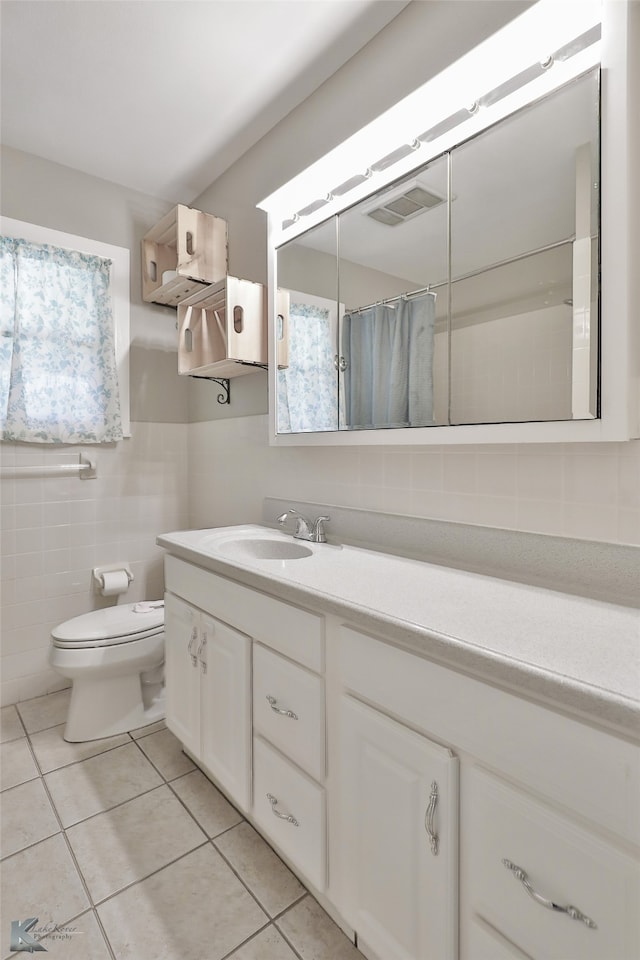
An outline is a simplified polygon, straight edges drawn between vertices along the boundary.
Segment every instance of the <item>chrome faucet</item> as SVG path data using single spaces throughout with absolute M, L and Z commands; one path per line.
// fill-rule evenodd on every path
M 292 507 L 276 519 L 279 524 L 283 525 L 290 516 L 296 519 L 296 527 L 293 535 L 294 538 L 316 543 L 326 543 L 326 536 L 323 523 L 331 521 L 329 516 L 321 516 L 312 521 L 308 520 Z

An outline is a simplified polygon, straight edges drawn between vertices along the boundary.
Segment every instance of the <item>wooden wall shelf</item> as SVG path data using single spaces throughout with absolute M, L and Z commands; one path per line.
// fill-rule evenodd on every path
M 166 214 L 142 239 L 142 277 L 143 297 L 145 301 L 175 306 L 210 284 L 221 280 L 226 276 L 228 268 L 228 249 L 227 222 L 219 217 L 179 204 Z
M 266 290 L 262 284 L 227 276 L 218 282 L 196 292 L 178 305 L 179 344 L 178 349 L 178 371 L 180 375 L 219 377 L 228 378 L 255 372 L 256 366 L 267 366 L 267 336 Z

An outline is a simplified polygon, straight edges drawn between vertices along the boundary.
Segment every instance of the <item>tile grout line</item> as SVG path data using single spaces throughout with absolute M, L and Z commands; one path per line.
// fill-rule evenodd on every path
M 232 951 L 224 955 L 220 960 L 232 960 L 238 954 L 236 953 L 256 938 L 271 926 L 281 936 L 284 941 L 291 949 L 296 960 L 303 960 L 302 956 L 275 925 L 272 919 L 270 922 L 255 932 L 241 943 L 235 946 Z
M 26 739 L 38 771 L 38 776 L 32 779 L 40 779 L 55 817 L 60 827 L 59 832 L 62 836 L 83 888 L 88 902 L 88 907 L 75 917 L 62 922 L 69 923 L 88 912 L 92 912 L 103 937 L 112 960 L 117 960 L 115 953 L 105 930 L 98 912 L 98 908 L 121 893 L 165 869 L 197 850 L 204 847 L 210 841 L 206 833 L 194 817 L 196 824 L 202 832 L 204 837 L 203 842 L 163 865 L 153 872 L 130 883 L 101 900 L 95 901 L 92 895 L 66 832 L 67 828 L 63 824 L 59 813 L 34 752 L 31 742 L 30 734 L 26 733 Z M 150 760 L 140 747 L 141 752 L 161 778 L 162 782 L 151 789 L 75 823 L 68 826 L 74 827 L 79 823 L 85 823 L 102 813 L 107 813 L 141 796 L 147 795 L 164 786 L 168 787 L 169 783 L 164 776 Z M 112 750 L 108 750 L 94 756 L 98 757 Z M 22 849 L 27 849 L 34 846 L 43 840 Z M 135 739 L 130 736 L 130 742 L 137 743 Z M 118 746 L 124 746 L 129 744 L 122 744 Z M 90 757 L 84 759 L 95 759 Z M 175 792 L 171 791 L 175 797 Z
M 27 742 L 39 774 L 39 779 L 53 813 L 60 827 L 60 833 L 84 891 L 89 907 L 69 920 L 63 921 L 64 925 L 91 911 L 98 925 L 112 960 L 117 960 L 105 931 L 99 918 L 87 883 L 79 865 L 57 808 L 43 774 L 32 744 L 30 734 L 26 733 Z M 57 833 L 50 836 L 57 836 Z
M 93 755 L 52 769 L 45 775 L 35 754 L 32 736 L 62 725 L 56 724 L 30 733 L 26 729 L 21 714 L 17 710 L 20 722 L 24 729 L 27 742 L 38 775 L 22 783 L 40 779 L 66 846 L 88 901 L 88 906 L 72 920 L 84 915 L 91 911 L 100 931 L 112 960 L 118 960 L 98 913 L 98 908 L 116 897 L 121 893 L 132 888 L 154 876 L 198 850 L 210 844 L 258 906 L 265 918 L 265 922 L 248 937 L 232 949 L 222 960 L 231 960 L 236 953 L 270 927 L 276 931 L 291 950 L 297 960 L 303 960 L 302 956 L 283 930 L 277 925 L 283 916 L 312 894 L 303 886 L 303 893 L 272 917 L 239 872 L 218 847 L 215 841 L 229 833 L 243 823 L 248 823 L 251 828 L 255 829 L 242 813 L 219 791 L 240 818 L 239 822 L 210 837 L 196 816 L 177 793 L 173 786 L 175 782 L 195 772 L 200 772 L 214 788 L 218 789 L 196 763 L 193 768 L 169 780 L 162 771 L 143 749 L 138 741 L 161 731 L 157 730 L 136 738 L 128 730 L 128 740 Z M 108 813 L 137 799 L 151 793 L 165 785 L 202 833 L 204 838 L 203 842 L 144 876 L 135 880 L 101 900 L 94 901 L 74 853 L 67 831 L 75 826 L 88 821 L 104 813 Z M 144 758 L 160 778 L 160 783 L 138 794 L 65 827 L 44 776 L 90 760 L 95 759 L 134 742 Z M 7 861 L 21 852 L 57 835 L 57 833 L 29 845 L 4 859 Z M 6 790 L 11 790 L 23 784 L 16 784 Z
M 203 842 L 179 855 L 151 872 L 126 884 L 118 890 L 114 891 L 103 898 L 95 901 L 91 898 L 91 902 L 96 910 L 126 891 L 131 889 L 137 885 L 144 882 L 160 873 L 169 867 L 174 865 L 196 851 L 202 849 L 207 846 L 208 840 L 203 841 Z

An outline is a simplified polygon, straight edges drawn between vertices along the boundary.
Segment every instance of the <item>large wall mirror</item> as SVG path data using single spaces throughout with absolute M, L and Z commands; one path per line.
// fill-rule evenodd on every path
M 277 432 L 281 434 L 594 419 L 599 416 L 599 70 L 595 69 L 442 154 L 396 182 L 279 247 L 276 258 L 278 301 L 276 403 Z

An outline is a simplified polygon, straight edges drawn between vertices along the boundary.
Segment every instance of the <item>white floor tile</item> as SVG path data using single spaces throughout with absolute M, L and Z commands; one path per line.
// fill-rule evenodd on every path
M 57 693 L 51 694 L 33 699 L 20 702 L 16 706 L 28 733 L 32 733 L 66 722 L 71 690 L 68 688 Z
M 140 747 L 166 780 L 172 780 L 190 771 L 195 769 L 195 765 L 183 752 L 182 745 L 170 730 L 165 729 L 137 740 Z
M 0 823 L 1 853 L 3 858 L 15 853 L 60 831 L 60 827 L 40 778 L 22 784 L 4 792 L 1 801 L 2 815 Z
M 362 956 L 352 943 L 320 906 L 310 895 L 294 906 L 276 921 L 277 925 L 304 960 L 361 960 Z
M 88 899 L 62 834 L 55 835 L 4 860 L 2 869 L 3 938 L 6 934 L 9 921 L 37 917 L 39 928 L 51 923 L 64 923 L 84 912 L 89 906 Z
M 156 874 L 117 895 L 97 908 L 117 960 L 139 960 L 143 957 L 152 957 L 156 960 L 176 960 L 187 957 L 191 960 L 220 960 L 264 925 L 268 919 L 211 844 L 207 844 Z
M 0 709 L 0 742 L 5 742 L 17 739 L 25 736 L 25 732 L 16 708 L 13 704 Z
M 233 953 L 228 960 L 299 960 L 292 950 L 275 927 L 269 926 Z M 333 960 L 333 958 L 323 958 L 323 960 Z
M 0 745 L 0 789 L 5 790 L 37 777 L 39 773 L 26 738 L 5 742 Z
M 294 875 L 256 831 L 245 821 L 217 838 L 214 842 L 216 846 L 231 864 L 242 880 L 251 890 L 267 913 L 272 917 L 280 913 L 302 896 L 305 890 Z
M 54 771 L 44 777 L 62 823 L 66 827 L 113 807 L 160 785 L 162 780 L 134 743 L 130 742 L 109 752 Z
M 205 842 L 207 838 L 167 786 L 161 786 L 114 809 L 91 818 L 68 829 L 67 836 L 95 904 L 130 884 L 151 874 Z
M 65 724 L 61 724 L 30 735 L 31 744 L 42 773 L 47 773 L 66 765 L 83 760 L 107 751 L 116 747 L 130 743 L 130 739 L 127 733 L 108 738 L 78 743 L 69 743 L 63 739 Z
M 196 769 L 192 772 L 172 781 L 170 786 L 176 793 L 192 814 L 209 837 L 214 837 L 241 822 L 244 818 L 226 799 L 222 794 L 201 771 Z

